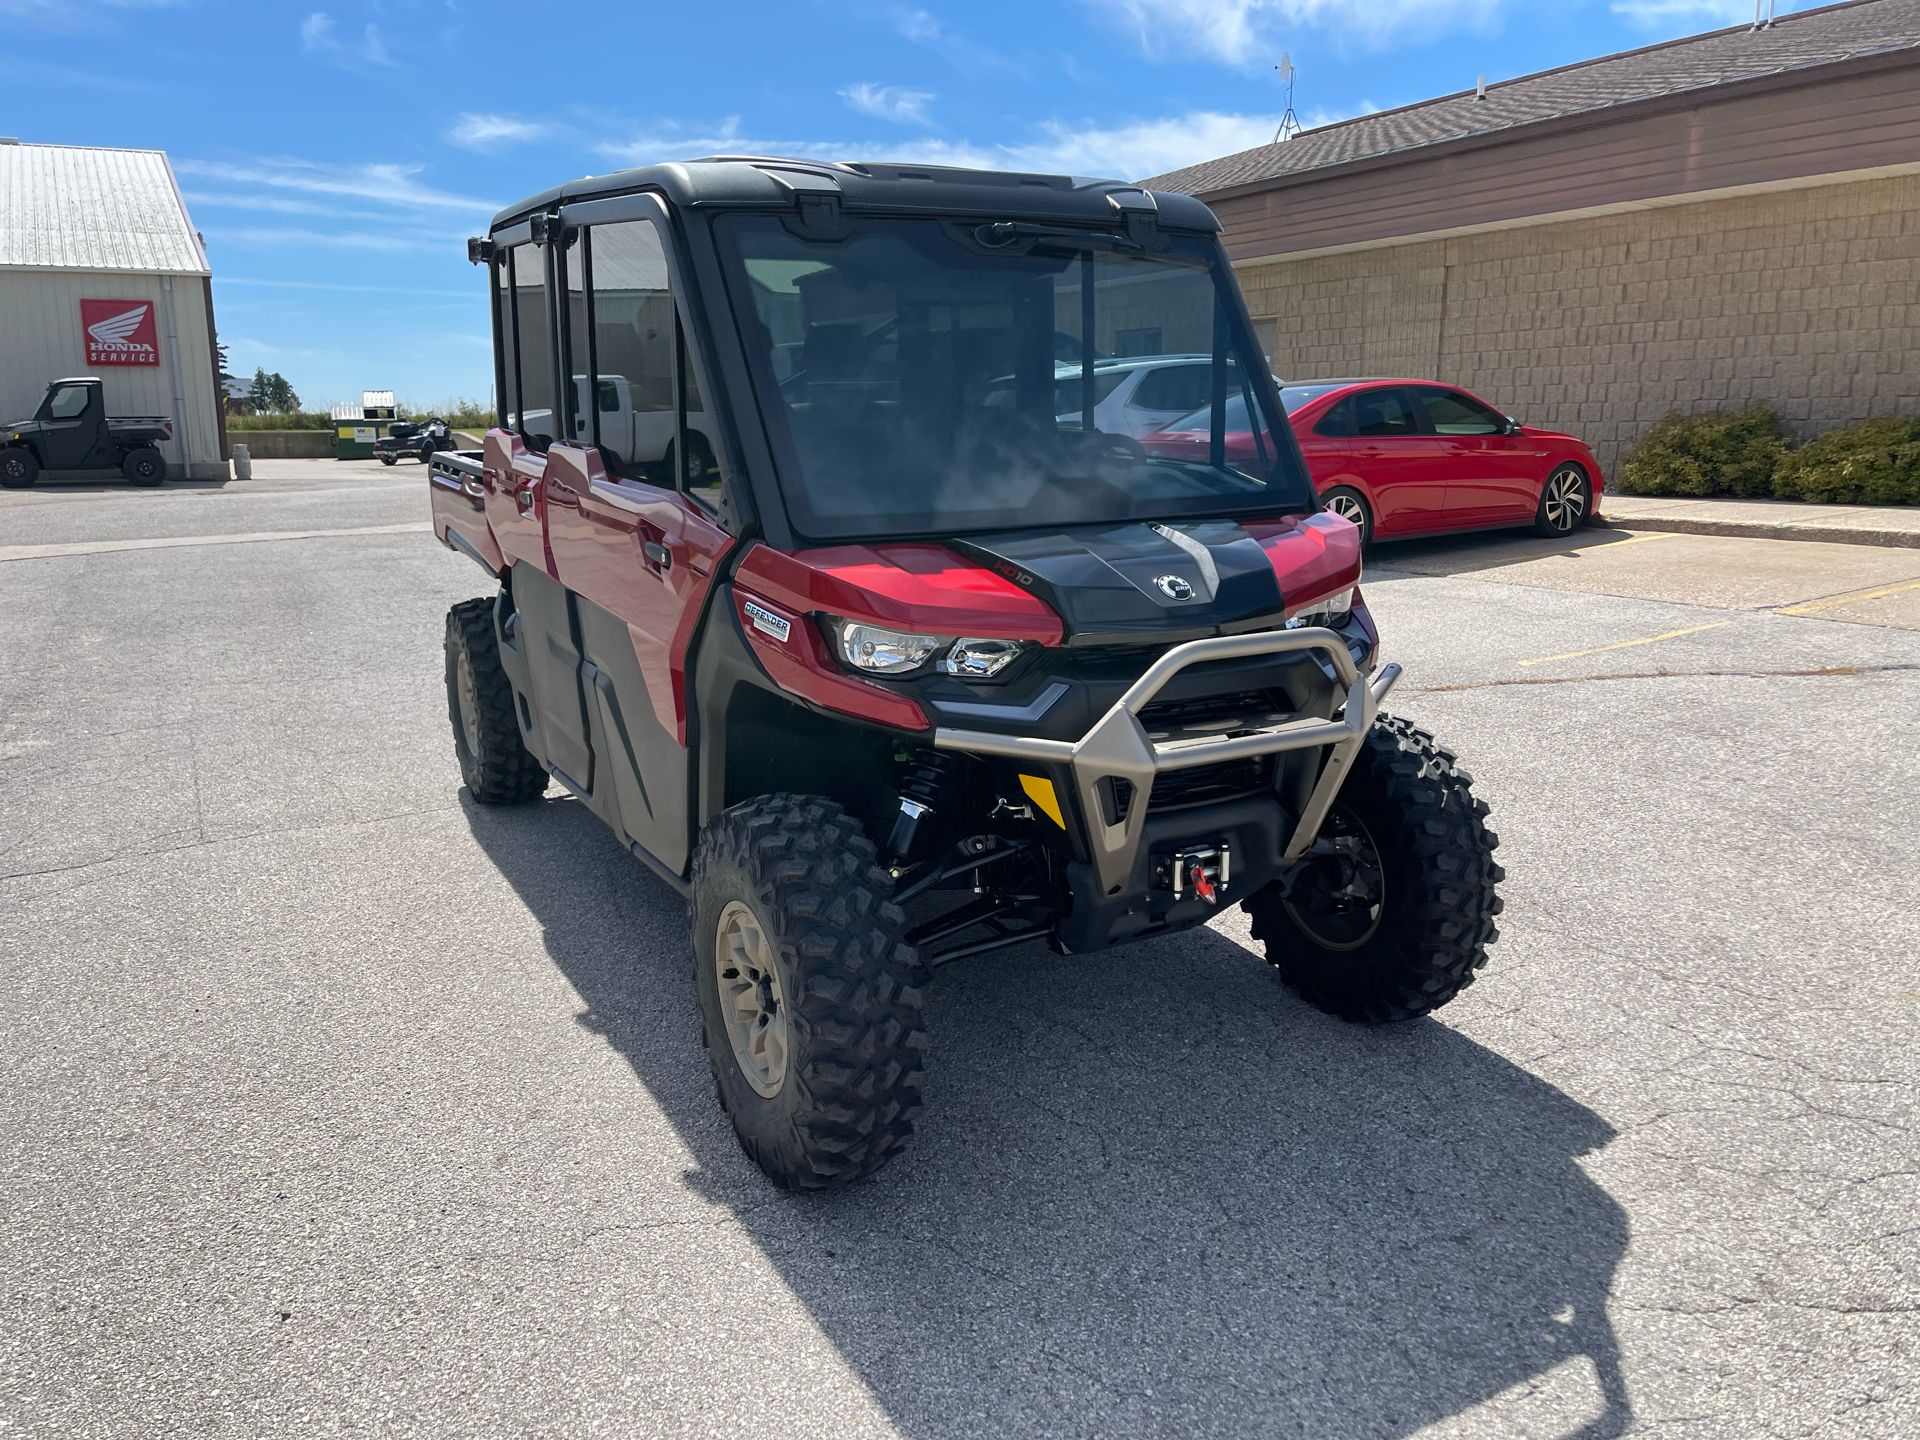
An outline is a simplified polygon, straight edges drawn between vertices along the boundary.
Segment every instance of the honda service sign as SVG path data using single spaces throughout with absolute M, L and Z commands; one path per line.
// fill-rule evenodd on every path
M 86 364 L 89 368 L 104 365 L 159 365 L 154 306 L 152 301 L 82 299 L 80 303 L 86 339 Z

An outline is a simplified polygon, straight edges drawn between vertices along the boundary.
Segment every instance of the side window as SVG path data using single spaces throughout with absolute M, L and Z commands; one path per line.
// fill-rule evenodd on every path
M 1354 427 L 1350 433 L 1358 437 L 1374 438 L 1418 435 L 1422 433 L 1417 418 L 1402 392 L 1396 388 L 1362 392 L 1348 401 L 1353 407 Z
M 568 419 L 567 438 L 592 444 L 594 419 L 588 400 L 588 374 L 591 369 L 585 272 L 587 264 L 582 230 L 568 226 L 564 233 L 563 247 L 555 251 L 556 273 L 564 277 L 562 286 L 566 299 L 560 315 L 561 327 L 562 370 Z
M 518 407 L 514 426 L 533 449 L 542 450 L 560 432 L 553 391 L 553 329 L 547 294 L 545 256 L 541 247 L 529 243 L 514 247 L 510 254 L 512 281 L 510 316 L 515 336 L 515 358 L 518 380 Z
M 1077 375 L 1056 382 L 1055 408 L 1057 416 L 1071 416 L 1077 421 L 1082 401 L 1081 379 Z M 1111 371 L 1095 374 L 1095 405 L 1105 401 L 1128 374 L 1124 371 Z M 1014 404 L 1014 388 L 1010 381 L 990 392 L 984 404 L 1010 406 Z
M 1152 411 L 1188 411 L 1210 404 L 1209 388 L 1212 374 L 1211 364 L 1193 364 L 1157 368 L 1145 375 L 1127 402 L 1135 408 Z M 1236 393 L 1239 387 L 1229 381 L 1229 394 Z
M 1490 408 L 1458 392 L 1424 387 L 1414 391 L 1417 400 L 1425 409 L 1436 434 L 1458 436 L 1481 436 L 1502 434 L 1506 428 L 1504 418 Z
M 1332 405 L 1314 426 L 1314 433 L 1322 437 L 1335 438 L 1352 437 L 1355 433 L 1357 396 L 1349 396 Z
M 516 429 L 519 408 L 517 366 L 514 356 L 513 298 L 508 250 L 503 249 L 496 252 L 490 264 L 494 279 L 494 322 L 498 423 L 503 429 Z
M 586 233 L 585 260 L 591 275 L 591 327 L 600 446 L 628 473 L 670 489 L 683 484 L 690 495 L 717 510 L 720 478 L 694 367 L 678 325 L 664 247 L 656 227 L 647 220 L 598 225 Z M 677 455 L 683 419 L 675 407 L 676 392 L 685 397 L 686 458 Z
M 88 401 L 87 386 L 66 386 L 55 393 L 50 402 L 50 418 L 57 420 L 70 420 L 79 418 L 85 413 Z

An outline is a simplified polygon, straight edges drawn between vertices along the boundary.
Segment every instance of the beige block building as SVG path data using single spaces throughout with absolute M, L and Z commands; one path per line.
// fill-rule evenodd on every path
M 1803 435 L 1877 415 L 1920 413 L 1920 0 L 1859 0 L 1783 18 L 1768 30 L 1743 27 L 1603 59 L 1332 126 L 1145 183 L 1199 195 L 1219 213 L 1248 303 L 1281 377 L 1392 376 L 1460 383 L 1525 422 L 1567 429 L 1589 441 L 1610 477 L 1622 452 L 1666 413 L 1770 403 Z

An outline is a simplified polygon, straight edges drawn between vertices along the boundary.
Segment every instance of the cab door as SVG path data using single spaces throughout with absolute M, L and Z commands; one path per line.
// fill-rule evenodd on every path
M 43 405 L 41 440 L 43 467 L 49 470 L 86 468 L 105 448 L 105 410 L 101 386 L 97 384 L 64 384 L 48 396 Z
M 507 248 L 495 263 L 500 279 L 500 342 L 507 395 L 509 427 L 487 435 L 482 499 L 488 521 L 507 564 L 513 604 L 500 633 L 503 663 L 521 694 L 520 719 L 527 744 L 568 790 L 584 798 L 591 795 L 599 778 L 572 600 L 557 573 L 550 546 L 550 485 L 554 470 L 552 437 L 539 427 L 555 423 L 557 332 L 546 247 L 529 242 Z
M 716 567 L 735 541 L 713 519 L 710 477 L 621 451 L 608 441 L 635 434 L 644 415 L 675 429 L 693 402 L 692 360 L 677 322 L 662 237 L 649 220 L 630 220 L 585 227 L 567 258 L 571 346 L 575 367 L 625 379 L 610 393 L 646 410 L 623 414 L 594 405 L 588 431 L 555 441 L 546 454 L 546 534 L 556 572 L 572 601 L 591 744 L 598 763 L 590 802 L 630 841 L 675 873 L 684 870 L 690 850 L 691 771 L 687 749 L 686 663 Z M 597 402 L 609 391 L 594 383 Z

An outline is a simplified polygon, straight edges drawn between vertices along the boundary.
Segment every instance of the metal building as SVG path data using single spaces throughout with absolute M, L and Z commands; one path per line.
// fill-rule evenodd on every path
M 0 140 L 0 420 L 31 415 L 53 379 L 81 375 L 101 377 L 109 414 L 166 414 L 174 419 L 174 439 L 161 446 L 174 477 L 225 478 L 228 472 L 224 419 L 217 381 L 210 275 L 205 253 L 164 153 L 157 151 L 34 145 Z

